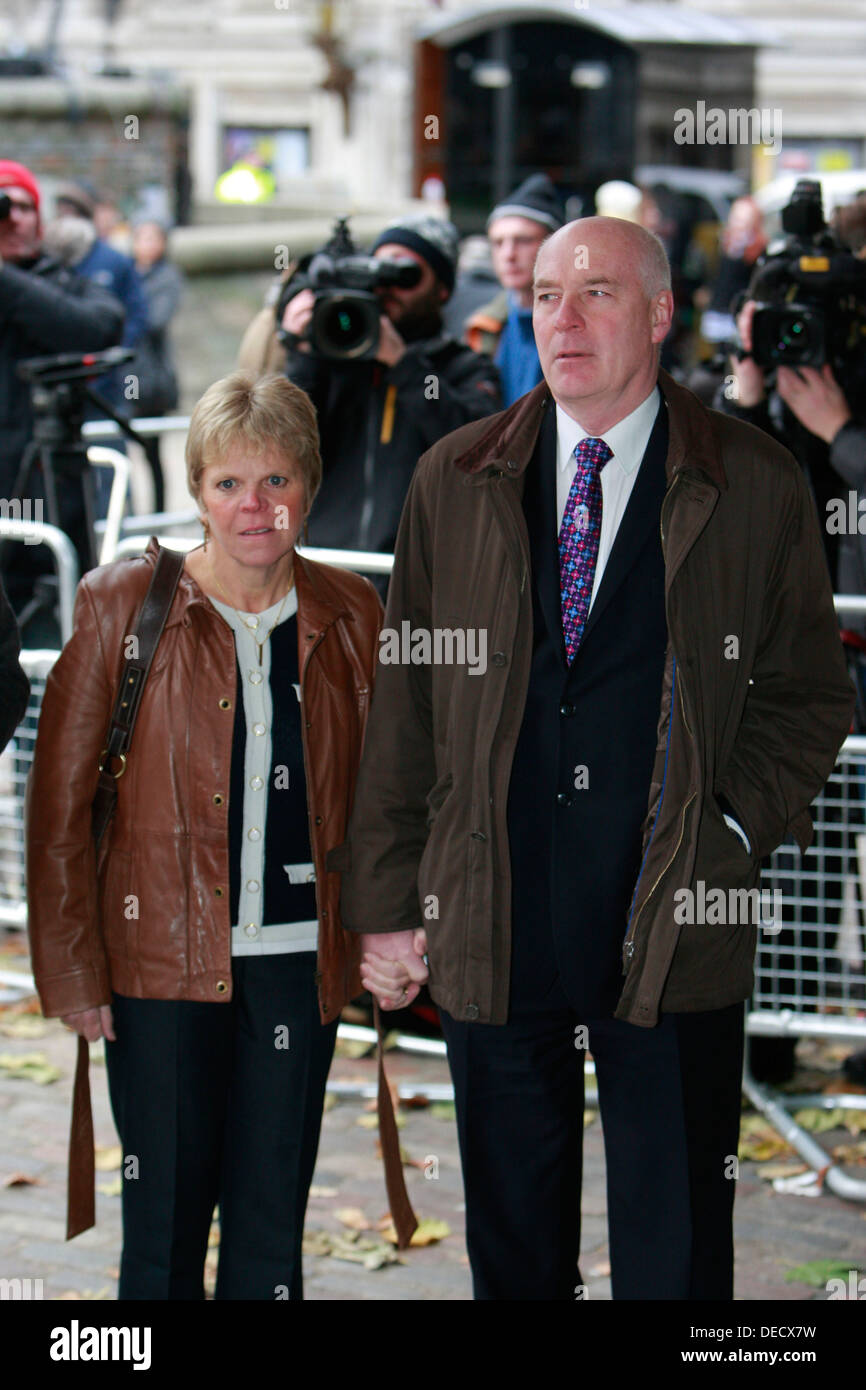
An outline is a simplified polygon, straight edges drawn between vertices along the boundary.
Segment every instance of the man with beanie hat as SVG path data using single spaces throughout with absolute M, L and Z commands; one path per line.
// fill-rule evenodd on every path
M 492 362 L 443 333 L 442 308 L 454 288 L 458 235 L 451 222 L 425 214 L 408 217 L 384 229 L 371 250 L 378 259 L 410 258 L 420 266 L 421 278 L 413 287 L 387 286 L 378 291 L 381 302 L 380 337 L 375 360 L 328 360 L 312 352 L 306 337 L 315 297 L 300 270 L 289 282 L 277 309 L 288 346 L 286 375 L 309 394 L 317 410 L 324 475 L 309 526 L 310 544 L 373 551 L 392 551 L 405 496 L 417 459 L 446 433 L 500 409 L 499 376 Z
M 564 224 L 564 212 L 552 181 L 545 174 L 534 174 L 525 180 L 505 201 L 494 208 L 487 222 L 493 265 L 503 291 L 472 315 L 466 325 L 466 340 L 473 349 L 492 356 L 500 370 L 506 407 L 540 382 L 541 370 L 532 329 L 532 285 L 535 260 L 540 246 L 548 236 Z
M 97 351 L 119 343 L 125 318 L 121 304 L 105 290 L 84 279 L 42 250 L 41 202 L 39 186 L 31 171 L 13 160 L 0 160 L 0 497 L 12 500 L 21 460 L 32 433 L 30 389 L 17 375 L 18 362 L 32 357 L 62 353 Z M 51 567 L 41 548 L 29 548 L 25 557 L 16 546 L 3 567 L 12 606 L 19 612 L 32 588 L 34 571 Z M 29 498 L 42 497 L 41 479 L 33 477 L 28 486 Z M 44 636 L 25 632 L 26 645 L 47 645 Z

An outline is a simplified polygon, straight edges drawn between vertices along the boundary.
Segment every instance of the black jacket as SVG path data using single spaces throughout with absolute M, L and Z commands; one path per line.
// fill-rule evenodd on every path
M 318 413 L 324 480 L 311 512 L 309 542 L 314 545 L 392 552 L 406 493 L 418 458 L 449 431 L 501 410 L 499 375 L 491 361 L 444 335 L 409 344 L 402 360 L 391 369 L 378 362 L 335 363 L 290 349 L 287 361 L 287 376 L 310 395 Z
M 20 644 L 18 631 L 13 613 L 0 582 L 0 752 L 5 747 L 24 715 L 29 694 L 29 682 L 19 663 Z
M 123 331 L 124 309 L 117 299 L 99 286 L 77 275 L 52 257 L 41 256 L 27 268 L 4 263 L 0 268 L 0 495 L 10 499 L 22 454 L 33 433 L 29 387 L 16 374 L 17 363 L 30 357 L 60 353 L 97 351 L 119 343 Z

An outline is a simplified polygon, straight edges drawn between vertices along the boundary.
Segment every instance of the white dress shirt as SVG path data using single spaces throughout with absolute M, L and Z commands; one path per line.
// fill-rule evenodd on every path
M 574 451 L 578 443 L 586 437 L 603 437 L 613 455 L 600 471 L 602 494 L 602 523 L 590 607 L 594 601 L 635 481 L 660 405 L 660 393 L 655 385 L 647 398 L 633 411 L 601 436 L 589 436 L 587 431 L 557 404 L 556 409 L 557 435 L 557 537 L 561 528 L 567 500 L 577 469 Z
M 577 468 L 574 450 L 581 440 L 588 437 L 603 438 L 613 454 L 600 471 L 602 494 L 602 519 L 598 553 L 590 603 L 591 610 L 651 434 L 661 402 L 658 387 L 654 387 L 647 398 L 628 415 L 600 436 L 592 436 L 557 404 L 556 409 L 557 435 L 557 537 L 561 528 L 567 501 Z M 724 814 L 725 823 L 738 836 L 747 852 L 751 854 L 751 846 L 741 826 L 732 816 Z

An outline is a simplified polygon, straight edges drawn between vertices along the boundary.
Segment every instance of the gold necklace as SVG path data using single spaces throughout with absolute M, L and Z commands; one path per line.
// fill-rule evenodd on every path
M 261 642 L 254 635 L 254 641 L 258 651 L 258 665 L 262 666 L 263 656 L 263 647 L 276 627 L 280 623 L 285 605 L 289 594 L 294 586 L 293 565 L 292 566 L 289 579 L 289 586 L 283 597 L 276 619 L 263 638 Z M 260 619 L 256 616 L 251 623 L 244 616 L 231 602 L 223 586 L 218 577 L 211 560 L 210 568 L 213 580 L 223 596 L 227 604 L 236 614 L 246 628 L 254 634 L 258 628 Z

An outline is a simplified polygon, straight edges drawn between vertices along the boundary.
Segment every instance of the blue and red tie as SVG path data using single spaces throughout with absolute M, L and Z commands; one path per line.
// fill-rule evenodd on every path
M 600 471 L 612 456 L 612 451 L 603 439 L 588 437 L 580 441 L 574 451 L 577 467 L 566 504 L 559 536 L 560 584 L 563 631 L 568 665 L 572 663 L 581 642 L 589 610 L 599 547 L 602 516 L 602 492 Z

